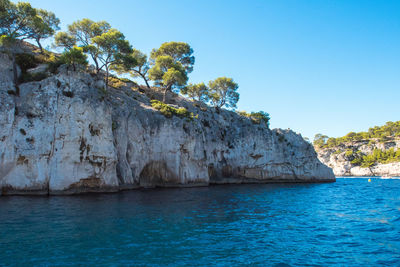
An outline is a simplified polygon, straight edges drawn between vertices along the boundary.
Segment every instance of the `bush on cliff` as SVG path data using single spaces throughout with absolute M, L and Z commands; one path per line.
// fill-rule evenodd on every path
M 32 54 L 25 53 L 16 54 L 15 58 L 18 66 L 19 66 L 21 70 L 21 74 L 17 81 L 20 83 L 24 83 L 34 81 L 40 81 L 48 77 L 47 73 L 42 72 L 30 73 L 28 71 L 29 69 L 37 67 L 39 64 L 44 63 L 41 58 L 39 58 L 36 56 Z
M 394 122 L 389 121 L 385 125 L 381 126 L 376 126 L 369 129 L 368 132 L 358 132 L 360 133 L 351 132 L 346 135 L 342 137 L 336 138 L 332 138 L 334 137 L 328 138 L 327 136 L 320 134 L 315 135 L 313 144 L 318 148 L 331 148 L 337 146 L 343 145 L 349 142 L 354 142 L 364 140 L 368 141 L 371 143 L 378 141 L 379 142 L 385 142 L 390 140 L 394 138 L 400 137 L 400 121 Z
M 247 113 L 246 111 L 237 111 L 237 114 L 241 116 L 246 117 L 251 119 L 253 123 L 258 124 L 259 124 L 262 122 L 264 122 L 269 128 L 269 122 L 270 118 L 269 114 L 263 111 Z
M 87 56 L 83 53 L 83 49 L 80 47 L 76 47 L 76 46 L 71 49 L 66 51 L 65 50 L 60 59 L 61 61 L 62 62 L 73 67 L 73 70 L 76 71 L 77 64 L 78 65 L 87 66 L 88 62 L 87 60 Z
M 21 54 L 16 54 L 16 62 L 17 64 L 20 68 L 22 73 L 24 73 L 29 69 L 34 68 L 40 64 L 41 63 L 34 55 L 26 53 L 19 53 Z
M 357 153 L 351 153 L 354 158 L 351 162 L 353 165 L 360 166 L 364 168 L 370 167 L 378 163 L 385 164 L 393 162 L 400 162 L 400 150 L 395 151 L 394 148 L 387 149 L 389 150 L 374 149 L 372 153 L 367 155 L 364 154 L 358 151 Z
M 178 117 L 191 119 L 199 117 L 197 116 L 199 115 L 194 116 L 194 114 L 190 112 L 185 108 L 184 107 L 176 108 L 170 106 L 160 101 L 156 100 L 151 100 L 151 103 L 152 107 L 160 111 L 165 117 L 170 118 L 173 116 L 178 116 Z

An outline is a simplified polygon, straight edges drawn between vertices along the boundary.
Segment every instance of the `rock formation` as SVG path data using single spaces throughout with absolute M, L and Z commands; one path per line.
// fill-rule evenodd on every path
M 227 183 L 302 182 L 325 182 L 336 181 L 332 171 L 319 161 L 313 147 L 299 135 L 289 130 L 269 129 L 264 123 L 254 124 L 250 119 L 226 110 L 216 110 L 199 103 L 194 103 L 177 95 L 169 95 L 169 104 L 185 108 L 197 117 L 193 118 L 175 116 L 168 118 L 151 106 L 149 96 L 160 99 L 162 95 L 156 92 L 146 92 L 129 84 L 118 89 L 114 88 L 104 89 L 104 82 L 95 75 L 81 71 L 73 72 L 62 66 L 58 72 L 40 81 L 19 84 L 19 96 L 12 82 L 12 67 L 7 55 L 0 54 L 0 194 L 65 194 L 87 192 L 105 192 L 142 187 L 166 186 L 196 186 Z
M 396 176 L 396 177 L 400 176 L 400 162 L 393 162 L 385 164 L 377 163 L 370 167 L 362 167 L 352 163 L 354 157 L 349 153 L 351 155 L 346 155 L 347 150 L 348 151 L 360 152 L 366 155 L 371 154 L 376 149 L 385 151 L 393 148 L 396 152 L 400 147 L 400 139 L 394 139 L 384 142 L 371 142 L 368 140 L 364 141 L 350 142 L 337 147 L 320 149 L 316 148 L 318 153 L 318 157 L 321 161 L 323 163 L 332 168 L 335 175 L 338 176 Z

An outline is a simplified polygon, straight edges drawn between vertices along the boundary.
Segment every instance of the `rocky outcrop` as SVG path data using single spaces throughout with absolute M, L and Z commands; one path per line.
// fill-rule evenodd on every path
M 84 72 L 73 72 L 62 68 L 58 73 L 41 81 L 20 84 L 18 97 L 12 82 L 11 63 L 4 54 L 0 54 L 0 152 L 0 191 L 4 194 L 64 194 L 86 192 L 109 192 L 140 187 L 169 186 L 197 186 L 226 183 L 303 182 L 328 182 L 336 180 L 331 169 L 320 163 L 312 146 L 299 135 L 289 130 L 271 130 L 264 124 L 255 124 L 249 119 L 227 110 L 217 110 L 191 102 L 178 96 L 170 96 L 169 103 L 186 108 L 197 117 L 175 117 L 167 118 L 157 110 L 151 107 L 149 96 L 160 97 L 156 92 L 145 92 L 126 86 L 119 89 L 110 88 L 106 92 L 102 80 Z
M 362 167 L 357 164 L 353 164 L 352 161 L 355 158 L 351 155 L 345 153 L 348 151 L 352 151 L 361 153 L 364 155 L 369 155 L 376 149 L 382 150 L 384 151 L 393 148 L 396 152 L 400 147 L 400 139 L 393 139 L 385 142 L 375 142 L 366 141 L 350 142 L 337 147 L 320 149 L 316 148 L 320 161 L 333 169 L 334 174 L 337 176 L 384 176 L 400 177 L 400 162 L 395 162 L 384 164 L 377 163 L 370 167 Z

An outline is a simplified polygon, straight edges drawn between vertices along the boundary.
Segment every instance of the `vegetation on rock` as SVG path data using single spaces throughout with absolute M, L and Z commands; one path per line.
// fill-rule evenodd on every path
M 46 10 L 42 9 L 36 9 L 36 16 L 30 21 L 31 33 L 28 39 L 34 39 L 43 54 L 44 51 L 40 41 L 44 39 L 48 38 L 54 35 L 56 31 L 60 29 L 59 27 L 60 21 L 55 15 L 55 14 Z
M 388 122 L 382 126 L 376 126 L 371 128 L 366 132 L 358 132 L 360 133 L 351 132 L 342 137 L 336 138 L 329 137 L 321 134 L 317 134 L 314 139 L 314 147 L 319 150 L 323 149 L 327 150 L 332 149 L 336 150 L 332 153 L 336 155 L 344 153 L 343 155 L 347 161 L 350 161 L 352 165 L 367 168 L 377 164 L 383 164 L 395 162 L 400 162 L 400 150 L 393 147 L 386 149 L 377 148 L 377 144 L 382 144 L 383 148 L 385 143 L 394 141 L 400 139 L 400 121 L 395 122 Z M 360 151 L 358 147 L 363 146 L 368 147 L 369 153 Z
M 149 70 L 149 78 L 155 82 L 155 84 L 164 88 L 164 94 L 163 101 L 165 102 L 166 93 L 174 89 L 178 91 L 184 87 L 188 80 L 188 74 L 193 71 L 193 67 L 195 59 L 193 55 L 193 50 L 189 44 L 181 42 L 165 42 L 157 49 L 153 49 L 150 55 L 151 68 Z
M 248 113 L 244 111 L 237 111 L 238 114 L 244 117 L 250 118 L 251 119 L 253 123 L 259 124 L 262 122 L 264 122 L 268 127 L 270 118 L 269 114 L 263 111 L 255 112 Z
M 400 121 L 394 122 L 389 121 L 385 125 L 381 126 L 376 126 L 371 128 L 366 132 L 358 132 L 360 133 L 351 132 L 346 135 L 342 137 L 337 138 L 329 137 L 325 135 L 321 134 L 316 134 L 314 138 L 314 146 L 321 148 L 330 148 L 342 145 L 346 143 L 353 142 L 361 141 L 378 142 L 383 142 L 387 141 L 391 139 L 400 137 Z
M 18 42 L 18 40 L 22 40 L 36 38 L 36 25 L 40 23 L 45 23 L 38 15 L 38 10 L 34 8 L 28 3 L 24 2 L 20 2 L 16 4 L 13 3 L 8 0 L 0 0 L 0 44 L 3 50 L 10 55 L 13 65 L 14 82 L 17 86 L 18 80 L 18 76 L 16 58 L 16 52 L 14 47 Z
M 115 64 L 110 68 L 114 71 L 119 74 L 130 73 L 131 77 L 135 78 L 139 77 L 142 78 L 146 85 L 148 89 L 150 89 L 148 72 L 150 67 L 149 68 L 149 63 L 146 55 L 140 51 L 136 49 L 133 48 L 131 55 L 130 55 L 133 60 L 129 61 L 125 60 L 126 61 L 121 62 L 121 64 Z
M 166 103 L 166 94 L 173 91 L 186 95 L 193 100 L 207 104 L 219 109 L 223 107 L 234 110 L 239 99 L 238 86 L 232 78 L 220 77 L 207 83 L 188 84 L 189 74 L 193 71 L 195 60 L 193 48 L 187 43 L 173 41 L 164 43 L 158 48 L 152 50 L 149 56 L 134 48 L 120 31 L 114 28 L 106 21 L 94 21 L 87 18 L 78 20 L 67 26 L 67 31 L 55 33 L 59 30 L 60 21 L 55 14 L 47 10 L 34 8 L 29 3 L 21 2 L 15 4 L 8 0 L 0 0 L 0 40 L 2 51 L 8 53 L 13 62 L 14 78 L 16 86 L 18 82 L 17 65 L 21 66 L 23 77 L 18 81 L 23 82 L 45 78 L 47 74 L 30 74 L 25 71 L 30 67 L 23 66 L 30 63 L 31 59 L 26 63 L 21 61 L 17 64 L 16 54 L 14 46 L 24 40 L 34 40 L 38 45 L 43 58 L 38 61 L 48 64 L 48 71 L 55 73 L 60 65 L 65 64 L 72 66 L 74 71 L 85 70 L 89 62 L 94 64 L 95 73 L 104 78 L 107 90 L 111 73 L 122 75 L 128 74 L 135 78 L 142 78 L 148 89 L 153 89 L 150 85 L 151 80 L 156 87 L 163 89 L 163 102 Z M 44 50 L 41 44 L 41 40 L 54 36 L 54 47 L 63 48 L 62 56 L 55 55 Z M 249 117 L 256 123 L 263 121 L 268 125 L 270 119 L 268 113 L 260 112 L 252 112 Z M 166 114 L 176 114 L 165 106 Z M 77 68 L 78 64 L 85 68 Z
M 83 48 L 74 46 L 74 47 L 69 50 L 64 51 L 60 59 L 61 61 L 62 62 L 73 67 L 73 70 L 76 71 L 76 65 L 81 65 L 85 66 L 88 64 L 87 57 L 83 52 Z
M 190 84 L 185 87 L 181 90 L 181 93 L 188 96 L 190 99 L 195 100 L 201 102 L 208 102 L 209 98 L 209 88 L 202 82 L 203 83 L 195 84 Z
M 359 151 L 355 152 L 352 151 L 348 153 L 346 153 L 346 156 L 350 159 L 352 164 L 356 166 L 360 166 L 364 168 L 370 167 L 374 165 L 379 163 L 381 164 L 385 164 L 395 162 L 400 162 L 400 150 L 395 151 L 394 148 L 391 148 L 387 150 L 378 149 L 374 149 L 371 154 L 365 154 Z
M 165 117 L 170 118 L 173 116 L 177 116 L 179 117 L 193 119 L 193 118 L 197 118 L 197 114 L 195 117 L 193 113 L 189 112 L 186 108 L 182 107 L 176 108 L 166 104 L 160 101 L 156 100 L 151 100 L 151 103 L 152 107 L 160 111 Z
M 220 108 L 224 106 L 235 109 L 236 105 L 239 99 L 239 95 L 237 92 L 238 84 L 234 82 L 232 78 L 221 77 L 209 82 L 210 93 L 209 93 L 211 100 L 211 104 L 215 107 Z

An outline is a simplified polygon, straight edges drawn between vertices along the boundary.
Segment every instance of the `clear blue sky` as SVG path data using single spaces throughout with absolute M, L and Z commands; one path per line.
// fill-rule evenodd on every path
M 352 131 L 366 130 L 371 126 L 383 124 L 387 121 L 400 121 L 400 1 L 305 0 L 254 0 L 242 1 L 204 0 L 200 1 L 152 0 L 140 1 L 106 0 L 29 0 L 33 6 L 51 10 L 62 20 L 62 28 L 78 19 L 105 20 L 124 33 L 134 47 L 147 53 L 165 41 L 186 41 L 194 48 L 196 59 L 195 67 L 189 78 L 191 82 L 207 81 L 220 76 L 232 77 L 239 85 L 240 99 L 238 110 L 255 111 L 263 110 L 271 114 L 271 127 L 290 128 L 311 139 L 318 132 L 337 137 Z

